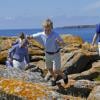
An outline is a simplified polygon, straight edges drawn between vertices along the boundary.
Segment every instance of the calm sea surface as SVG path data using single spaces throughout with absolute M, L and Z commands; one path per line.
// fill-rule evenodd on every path
M 95 32 L 95 28 L 57 28 L 53 30 L 55 30 L 55 31 L 61 34 L 72 34 L 73 35 L 82 37 L 84 41 L 86 41 L 91 42 L 94 34 Z M 23 32 L 27 35 L 29 35 L 42 31 L 42 29 L 8 29 L 10 30 L 6 29 L 8 30 L 4 29 L 6 30 L 0 30 L 0 36 L 16 36 L 21 32 Z

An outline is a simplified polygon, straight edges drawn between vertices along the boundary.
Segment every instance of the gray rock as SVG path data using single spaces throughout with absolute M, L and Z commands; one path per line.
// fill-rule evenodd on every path
M 95 87 L 94 88 L 90 94 L 87 100 L 100 100 L 100 85 Z
M 43 78 L 39 75 L 42 73 L 36 72 L 22 71 L 22 70 L 14 68 L 8 68 L 4 69 L 1 69 L 0 72 L 0 76 L 2 77 L 9 78 L 13 78 L 25 81 L 30 82 L 39 82 L 43 81 Z
M 75 82 L 74 87 L 79 88 L 90 88 L 90 89 L 96 86 L 96 83 L 94 81 L 84 80 L 79 80 Z
M 70 57 L 66 57 L 69 59 L 63 59 L 66 61 L 62 61 L 64 62 L 67 61 L 66 62 L 63 69 L 65 73 L 69 74 L 73 74 L 82 72 L 89 69 L 90 65 L 92 66 L 92 63 L 99 59 L 100 59 L 100 58 L 97 53 L 92 53 L 84 51 L 78 50 L 77 51 L 73 51 L 75 52 L 68 54 L 70 55 L 66 54 L 68 55 L 65 55 Z

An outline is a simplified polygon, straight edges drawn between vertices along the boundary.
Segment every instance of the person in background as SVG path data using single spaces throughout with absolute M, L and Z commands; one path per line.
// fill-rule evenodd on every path
M 21 41 L 25 41 L 25 46 L 28 51 L 28 48 L 29 42 L 26 36 L 25 37 L 25 33 L 21 32 L 18 37 L 16 41 L 12 43 L 12 47 L 13 46 L 17 44 L 23 42 Z M 24 58 L 25 64 L 26 62 Z
M 32 36 L 29 37 L 29 39 L 31 38 L 35 39 L 45 47 L 45 55 L 46 61 L 45 59 L 46 66 L 51 75 L 52 75 L 53 79 L 51 82 L 51 85 L 54 86 L 55 86 L 57 81 L 59 78 L 60 76 L 64 81 L 66 85 L 68 82 L 68 77 L 65 75 L 64 74 L 61 70 L 60 67 L 61 69 L 61 63 L 60 48 L 61 50 L 60 45 L 63 45 L 64 43 L 60 36 L 59 35 L 59 34 L 53 31 L 53 23 L 50 19 L 46 19 L 43 23 L 43 30 L 45 31 L 37 33 L 32 35 Z
M 11 45 L 13 47 L 14 45 L 19 44 L 23 41 L 25 42 L 25 46 L 28 51 L 28 45 L 29 45 L 28 39 L 26 38 L 25 34 L 22 32 L 19 35 L 18 39 L 16 41 L 12 43 L 12 45 Z M 6 61 L 6 66 L 10 68 L 10 67 L 13 67 L 13 62 L 12 59 L 9 58 L 8 56 Z M 13 56 L 13 53 L 11 53 L 11 56 Z M 25 64 L 26 62 L 25 59 L 24 60 Z M 12 58 L 12 57 L 11 58 Z
M 25 66 L 31 66 L 29 65 L 29 54 L 28 54 L 28 51 L 26 47 L 26 43 L 25 40 L 22 41 L 19 43 L 13 46 L 12 46 L 12 48 L 9 50 L 8 57 L 10 58 L 10 60 L 12 60 L 13 63 L 13 67 L 15 67 L 15 68 L 19 68 L 19 69 L 24 70 L 25 69 Z M 24 59 L 26 60 L 24 61 Z M 26 63 L 25 62 L 26 61 Z M 26 65 L 27 64 L 27 65 Z
M 97 39 L 98 38 L 99 38 L 98 45 L 99 57 L 100 55 L 100 24 L 97 24 L 96 27 L 96 32 L 94 36 L 92 42 L 93 47 L 95 43 Z

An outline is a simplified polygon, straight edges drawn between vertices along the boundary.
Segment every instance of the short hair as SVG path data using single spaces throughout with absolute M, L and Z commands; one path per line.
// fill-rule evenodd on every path
M 19 35 L 19 38 L 24 39 L 25 39 L 25 35 L 22 31 Z
M 46 19 L 43 23 L 43 25 L 42 23 L 43 27 L 49 27 L 53 28 L 53 23 L 50 19 Z

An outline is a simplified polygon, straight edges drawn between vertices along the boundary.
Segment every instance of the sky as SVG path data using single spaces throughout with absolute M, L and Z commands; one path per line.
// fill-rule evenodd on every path
M 34 28 L 40 28 L 42 27 L 42 23 L 45 19 L 49 18 L 53 21 L 54 25 L 54 27 L 59 27 L 75 25 L 85 25 L 90 24 L 88 25 L 99 23 L 100 21 L 100 0 L 0 0 L 0 29 L 9 29 Z

